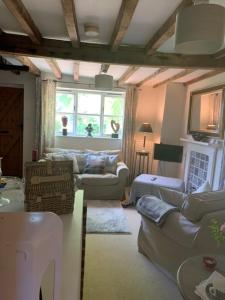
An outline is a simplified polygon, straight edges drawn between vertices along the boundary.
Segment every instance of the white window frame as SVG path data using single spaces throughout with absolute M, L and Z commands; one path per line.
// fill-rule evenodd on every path
M 125 92 L 109 92 L 92 90 L 76 89 L 69 89 L 57 88 L 56 93 L 60 93 L 73 94 L 74 101 L 73 106 L 74 107 L 73 112 L 70 113 L 66 112 L 59 112 L 55 111 L 56 115 L 58 113 L 63 115 L 64 114 L 69 114 L 73 115 L 73 132 L 68 134 L 68 136 L 81 137 L 86 137 L 86 135 L 78 135 L 76 130 L 77 118 L 80 115 L 85 116 L 83 115 L 92 116 L 96 116 L 100 118 L 100 131 L 99 135 L 94 135 L 93 138 L 100 138 L 102 137 L 107 138 L 111 138 L 111 134 L 105 134 L 103 133 L 104 125 L 104 117 L 111 117 L 113 120 L 116 116 L 122 118 L 122 123 L 124 120 L 125 96 Z M 78 113 L 78 93 L 80 92 L 92 94 L 100 94 L 101 96 L 101 105 L 100 114 L 92 114 Z M 104 98 L 107 96 L 114 96 L 116 95 L 120 95 L 123 99 L 123 115 L 104 115 Z M 62 132 L 55 132 L 56 137 L 57 136 L 62 136 Z

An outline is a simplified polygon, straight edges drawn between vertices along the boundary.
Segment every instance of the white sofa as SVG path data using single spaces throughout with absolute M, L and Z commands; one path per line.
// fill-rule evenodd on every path
M 108 150 L 100 151 L 86 150 L 82 151 L 73 149 L 49 148 L 45 154 L 45 159 L 59 160 L 64 159 L 69 160 L 73 160 L 76 166 L 74 164 L 74 173 L 76 188 L 84 190 L 84 199 L 95 200 L 122 200 L 129 173 L 128 167 L 123 162 L 119 161 L 120 157 L 118 156 L 120 155 L 119 150 Z M 107 158 L 108 160 L 103 171 L 101 174 L 91 173 L 90 172 L 84 174 L 87 163 L 88 156 L 96 157 L 97 158 L 102 156 Z M 108 161 L 112 158 L 111 162 Z
M 154 263 L 162 269 L 168 275 L 175 279 L 179 267 L 184 260 L 191 256 L 209 254 L 225 254 L 225 240 L 219 244 L 215 240 L 209 227 L 212 223 L 212 220 L 216 220 L 220 224 L 225 223 L 225 191 L 208 192 L 195 194 L 187 196 L 176 191 L 167 191 L 161 195 L 161 200 L 179 207 L 180 211 L 173 212 L 166 217 L 165 222 L 162 227 L 155 224 L 142 214 L 141 219 L 141 224 L 138 239 L 138 245 L 139 251 L 150 259 Z

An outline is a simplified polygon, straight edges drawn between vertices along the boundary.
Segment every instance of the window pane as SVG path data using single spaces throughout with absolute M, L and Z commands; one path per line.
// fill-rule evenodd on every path
M 68 123 L 66 127 L 67 128 L 67 132 L 68 134 L 72 134 L 73 132 L 73 126 L 74 122 L 73 117 L 74 119 L 73 114 L 64 114 L 56 113 L 55 131 L 57 133 L 62 133 L 62 127 L 63 129 L 62 123 L 62 119 L 61 121 L 62 116 L 67 116 L 68 118 Z
M 113 120 L 117 123 L 119 123 L 120 127 L 119 131 L 118 132 L 119 136 L 121 136 L 123 127 L 123 119 L 120 117 L 104 117 L 103 134 L 107 135 L 111 135 L 113 132 L 114 134 L 114 132 L 111 126 L 111 120 Z
M 124 100 L 122 96 L 121 95 L 117 95 L 115 96 L 105 96 L 104 101 L 104 115 L 117 115 L 121 116 L 123 115 L 124 105 Z
M 87 132 L 85 129 L 88 125 L 89 124 L 91 123 L 94 130 L 92 131 L 92 135 L 95 136 L 99 135 L 100 133 L 100 117 L 93 116 L 79 115 L 78 114 L 77 121 L 77 127 L 76 131 L 77 135 L 82 135 L 87 136 Z
M 100 114 L 101 110 L 101 95 L 99 94 L 89 93 L 85 93 L 79 92 L 78 95 L 78 113 L 85 114 Z
M 56 95 L 56 112 L 68 112 L 72 113 L 74 109 L 74 95 L 70 93 L 65 93 L 57 92 Z

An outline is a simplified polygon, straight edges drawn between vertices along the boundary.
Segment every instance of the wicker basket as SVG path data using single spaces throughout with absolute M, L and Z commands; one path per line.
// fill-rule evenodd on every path
M 64 214 L 73 212 L 74 204 L 74 188 L 73 165 L 72 161 L 47 161 L 45 162 L 30 162 L 25 164 L 25 210 L 29 212 L 32 211 L 49 211 L 53 212 L 57 214 Z

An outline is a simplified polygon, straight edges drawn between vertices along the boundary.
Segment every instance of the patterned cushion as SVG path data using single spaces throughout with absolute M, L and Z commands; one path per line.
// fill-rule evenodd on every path
M 74 153 L 50 153 L 53 155 L 49 155 L 48 158 L 49 159 L 54 161 L 58 161 L 71 160 L 73 161 L 73 173 L 79 173 L 79 169 L 76 157 L 76 154 Z
M 90 174 L 103 174 L 105 171 L 105 162 L 106 160 L 104 156 L 95 155 L 91 154 L 90 153 L 87 157 L 86 164 L 84 168 L 83 173 Z
M 104 155 L 105 159 L 105 172 L 108 173 L 116 174 L 118 160 L 118 155 Z

